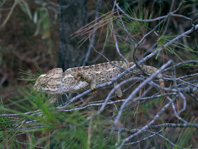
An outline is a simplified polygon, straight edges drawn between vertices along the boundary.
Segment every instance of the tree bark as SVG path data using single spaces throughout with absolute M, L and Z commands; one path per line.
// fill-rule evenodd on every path
M 86 44 L 82 46 L 79 49 L 78 45 L 79 47 L 78 41 L 81 39 L 75 38 L 76 39 L 71 39 L 71 34 L 73 33 L 83 26 L 87 23 L 87 0 L 59 0 L 60 21 L 60 45 L 59 54 L 58 67 L 63 68 L 64 70 L 68 68 L 78 66 L 82 64 L 85 55 L 86 49 L 87 48 Z

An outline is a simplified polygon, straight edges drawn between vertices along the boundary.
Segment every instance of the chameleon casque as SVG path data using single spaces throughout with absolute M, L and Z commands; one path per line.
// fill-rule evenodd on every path
M 42 90 L 45 94 L 46 93 L 53 95 L 60 95 L 66 93 L 76 93 L 84 91 L 90 88 L 93 90 L 97 87 L 95 86 L 110 81 L 117 76 L 126 69 L 130 67 L 135 64 L 133 62 L 127 63 L 123 61 L 111 61 L 113 62 L 108 62 L 94 65 L 78 67 L 70 68 L 63 72 L 62 68 L 55 68 L 49 71 L 45 74 L 40 75 L 36 81 L 34 87 L 35 90 L 38 91 Z M 142 65 L 141 66 L 142 68 L 146 73 L 151 74 L 157 71 L 158 69 L 152 66 Z M 159 82 L 161 87 L 164 87 L 164 81 L 160 78 L 159 78 Z M 116 93 L 118 97 L 123 95 L 120 89 L 116 92 Z M 129 73 L 127 74 L 125 78 L 133 77 L 134 75 L 135 74 Z M 140 73 L 141 71 L 137 68 L 136 68 L 132 70 L 135 73 Z M 158 77 L 163 77 L 162 76 L 162 74 L 158 74 Z

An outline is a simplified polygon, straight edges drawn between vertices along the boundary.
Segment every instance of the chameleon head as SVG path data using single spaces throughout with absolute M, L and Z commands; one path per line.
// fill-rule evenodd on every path
M 61 82 L 63 74 L 63 70 L 60 68 L 55 68 L 51 70 L 48 73 L 40 75 L 36 81 L 34 85 L 34 89 L 37 91 L 42 91 L 46 93 L 53 94 L 59 94 L 59 89 L 61 85 Z

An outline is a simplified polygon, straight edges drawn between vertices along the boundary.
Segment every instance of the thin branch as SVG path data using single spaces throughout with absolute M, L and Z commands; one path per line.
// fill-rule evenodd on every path
M 134 100 L 133 98 L 136 93 L 144 86 L 149 82 L 155 77 L 164 69 L 173 62 L 171 61 L 173 60 L 170 60 L 159 69 L 148 78 L 144 81 L 130 94 L 127 99 L 122 105 L 118 114 L 114 122 L 115 126 L 117 124 L 120 118 L 125 107 L 128 105 L 129 101 L 133 101 Z
M 163 112 L 169 107 L 172 103 L 173 102 L 178 98 L 176 97 L 173 99 L 171 100 L 173 101 L 169 101 L 165 106 L 160 109 L 160 110 L 149 123 L 140 129 L 135 133 L 124 139 L 120 145 L 119 144 L 118 149 L 121 149 L 125 143 L 129 141 L 129 140 L 142 133 L 150 127 L 148 126 L 151 126 L 159 117 L 162 113 Z
M 6 18 L 2 24 L 1 23 L 0 29 L 4 27 L 7 23 L 13 12 L 18 3 L 20 3 L 21 0 L 15 0 L 14 3 L 11 8 Z
M 94 26 L 93 31 L 93 33 L 91 37 L 89 45 L 88 50 L 86 54 L 85 58 L 82 65 L 84 66 L 87 62 L 91 52 L 94 46 L 96 34 L 96 26 Z M 96 13 L 94 25 L 95 24 L 98 22 L 99 13 L 101 8 L 101 5 L 102 1 L 100 0 L 98 0 L 97 3 Z

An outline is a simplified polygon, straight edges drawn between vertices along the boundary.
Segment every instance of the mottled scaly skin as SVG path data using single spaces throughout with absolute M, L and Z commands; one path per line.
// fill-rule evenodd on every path
M 75 93 L 79 92 L 84 91 L 90 88 L 94 90 L 97 85 L 110 81 L 117 76 L 126 69 L 135 64 L 131 61 L 128 66 L 124 61 L 113 61 L 111 62 L 103 63 L 94 65 L 79 67 L 74 68 L 70 68 L 63 72 L 61 68 L 55 68 L 51 70 L 46 74 L 40 75 L 35 84 L 34 87 L 37 91 L 41 90 L 46 93 L 53 94 Z M 142 65 L 142 69 L 146 72 L 150 74 L 154 73 L 157 69 L 157 68 L 150 66 Z M 162 79 L 159 79 L 160 84 L 163 88 L 164 87 L 164 83 Z M 140 72 L 137 68 L 132 72 Z M 128 77 L 132 77 L 133 75 L 131 74 L 126 76 Z M 157 76 L 161 77 L 161 73 Z

